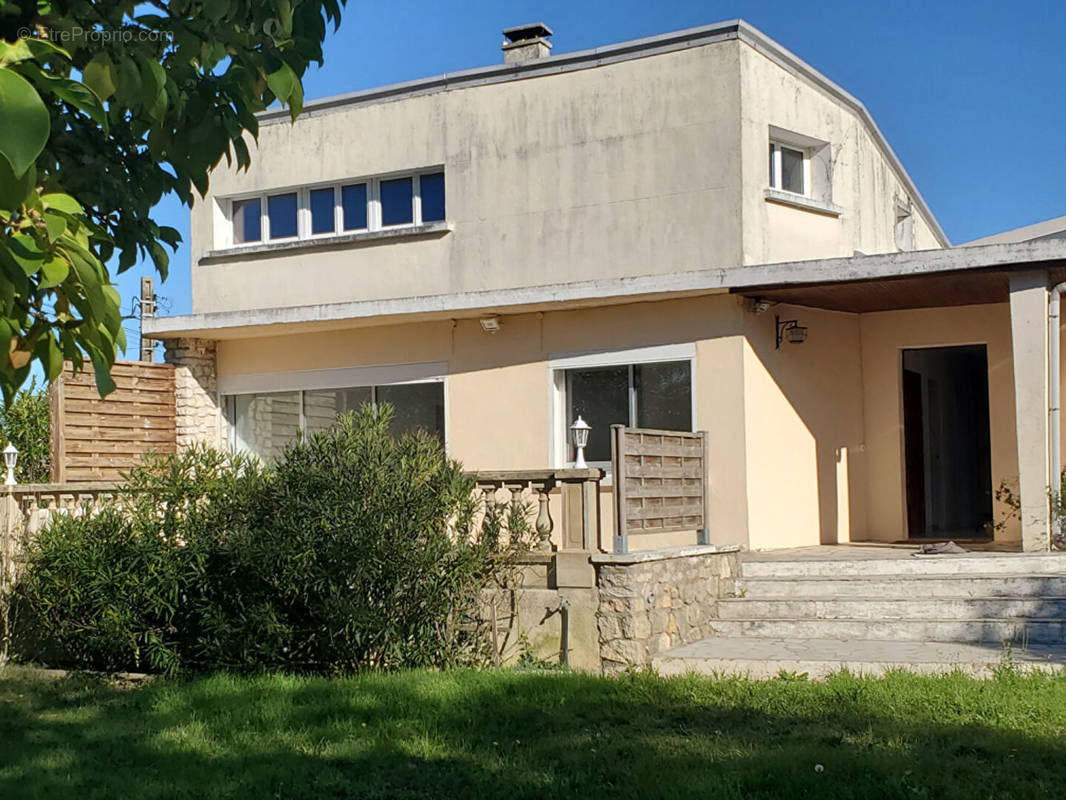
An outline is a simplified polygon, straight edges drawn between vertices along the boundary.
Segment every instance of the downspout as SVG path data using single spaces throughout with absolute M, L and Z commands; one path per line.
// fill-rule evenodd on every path
M 1066 281 L 1054 286 L 1050 291 L 1048 307 L 1049 410 L 1049 452 L 1050 456 L 1049 473 L 1052 524 L 1053 532 L 1056 525 L 1055 509 L 1059 507 L 1061 488 L 1061 343 L 1060 317 L 1061 295 L 1066 289 Z

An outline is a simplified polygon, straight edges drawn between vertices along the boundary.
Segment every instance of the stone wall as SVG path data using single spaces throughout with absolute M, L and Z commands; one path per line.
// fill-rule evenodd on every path
M 599 643 L 602 671 L 608 673 L 649 666 L 654 655 L 713 635 L 712 624 L 717 617 L 718 599 L 732 595 L 739 570 L 738 548 L 716 548 L 712 545 L 640 552 L 623 555 L 592 555 L 597 574 Z
M 220 446 L 220 418 L 218 405 L 216 344 L 213 340 L 190 339 L 166 340 L 165 361 L 175 366 L 175 417 L 177 446 L 180 451 L 198 443 L 216 447 Z

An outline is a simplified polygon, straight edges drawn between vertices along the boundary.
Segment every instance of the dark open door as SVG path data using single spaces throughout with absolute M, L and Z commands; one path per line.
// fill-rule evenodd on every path
M 985 345 L 903 350 L 903 374 L 904 456 L 908 533 L 913 538 L 972 538 L 989 536 L 992 519 L 992 500 L 987 356 Z

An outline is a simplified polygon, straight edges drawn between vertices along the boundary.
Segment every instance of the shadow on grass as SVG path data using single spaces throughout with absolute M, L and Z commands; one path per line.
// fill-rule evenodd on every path
M 716 681 L 688 678 L 665 681 L 645 674 L 606 680 L 581 675 L 459 671 L 410 673 L 329 680 L 277 676 L 257 678 L 216 677 L 124 691 L 82 679 L 54 682 L 0 672 L 0 798 L 197 798 L 462 797 L 466 798 L 639 797 L 995 798 L 1058 796 L 1066 782 L 1066 752 L 1059 741 L 1066 719 L 1066 680 L 1036 676 L 979 682 L 956 676 L 936 679 L 897 675 L 869 682 L 842 675 L 825 683 Z

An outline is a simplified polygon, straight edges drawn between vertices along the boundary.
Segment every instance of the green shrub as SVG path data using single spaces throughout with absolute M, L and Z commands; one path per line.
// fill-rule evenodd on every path
M 129 488 L 115 503 L 89 515 L 60 518 L 40 532 L 29 548 L 30 566 L 19 588 L 27 612 L 21 616 L 34 626 L 33 638 L 47 643 L 64 664 L 108 670 L 137 669 L 172 672 L 187 667 L 199 636 L 198 613 L 222 576 L 226 540 L 238 528 L 248 525 L 265 480 L 256 463 L 239 456 L 229 456 L 199 447 L 176 457 L 152 457 L 130 475 Z
M 0 448 L 10 442 L 18 449 L 19 453 L 16 476 L 19 483 L 37 483 L 50 481 L 50 407 L 47 389 L 38 387 L 35 378 L 28 388 L 19 391 L 10 404 L 0 407 Z
M 479 528 L 473 482 L 433 435 L 421 432 L 394 438 L 388 431 L 391 409 L 383 407 L 345 416 L 336 427 L 292 445 L 269 470 L 250 460 L 201 449 L 153 460 L 131 474 L 128 490 L 118 505 L 95 515 L 60 521 L 38 537 L 22 593 L 40 638 L 54 644 L 68 663 L 107 669 L 133 668 L 162 671 L 230 669 L 244 671 L 266 669 L 319 672 L 450 665 L 484 657 L 474 618 L 478 592 L 528 546 L 528 528 L 517 508 L 493 509 Z

